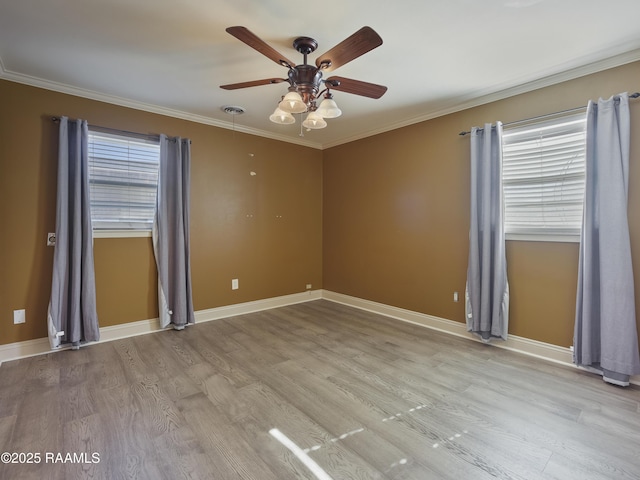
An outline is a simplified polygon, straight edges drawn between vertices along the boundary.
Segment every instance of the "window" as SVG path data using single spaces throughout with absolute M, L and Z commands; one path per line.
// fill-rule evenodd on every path
M 585 180 L 585 137 L 586 117 L 583 113 L 505 128 L 503 132 L 503 182 L 505 202 L 505 232 L 508 239 L 520 239 L 550 241 L 578 241 L 581 227 Z
M 133 236 L 138 232 L 149 232 L 152 227 L 155 210 L 159 163 L 159 141 L 103 132 L 95 130 L 89 130 L 89 177 L 91 210 L 94 232 L 99 233 L 108 230 L 127 231 L 124 236 Z

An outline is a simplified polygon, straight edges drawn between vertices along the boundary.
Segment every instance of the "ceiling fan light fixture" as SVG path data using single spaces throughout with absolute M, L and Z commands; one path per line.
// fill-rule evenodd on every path
M 310 130 L 325 128 L 327 124 L 324 118 L 337 118 L 343 113 L 332 98 L 330 89 L 376 99 L 380 98 L 386 91 L 387 87 L 353 79 L 335 76 L 322 80 L 323 73 L 333 71 L 383 44 L 382 39 L 371 27 L 365 26 L 336 45 L 317 58 L 313 64 L 308 64 L 308 55 L 316 51 L 319 43 L 314 39 L 306 36 L 298 37 L 293 41 L 293 48 L 303 56 L 302 65 L 292 62 L 245 27 L 241 26 L 233 26 L 226 29 L 228 33 L 276 63 L 288 69 L 287 78 L 267 78 L 245 82 L 221 85 L 224 90 L 231 90 L 285 82 L 289 84 L 288 92 L 281 99 L 277 108 L 269 118 L 272 122 L 280 124 L 291 124 L 296 122 L 292 114 L 308 113 L 300 128 L 305 127 Z M 324 100 L 316 107 L 319 92 L 324 94 Z M 243 113 L 231 107 L 228 113 L 233 115 Z M 542 0 L 509 0 L 529 2 Z
M 272 122 L 279 124 L 290 124 L 295 123 L 295 118 L 289 113 L 285 111 L 278 107 L 269 118 Z
M 302 123 L 302 126 L 308 129 L 321 129 L 326 127 L 327 125 L 326 121 L 322 117 L 321 115 L 316 112 L 310 112 Z
M 325 97 L 320 104 L 316 112 L 317 113 L 324 118 L 336 118 L 340 116 L 342 112 L 338 107 L 335 101 L 330 97 Z
M 294 91 L 289 91 L 284 97 L 282 101 L 278 104 L 278 108 L 290 114 L 295 113 L 302 113 L 307 110 L 307 106 L 298 92 Z

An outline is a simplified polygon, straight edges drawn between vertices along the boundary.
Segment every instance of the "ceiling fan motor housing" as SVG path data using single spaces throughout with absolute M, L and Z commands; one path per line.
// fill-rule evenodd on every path
M 300 94 L 305 102 L 306 104 L 317 95 L 320 87 L 322 76 L 322 72 L 315 66 L 303 64 L 305 65 L 299 65 L 290 69 L 288 74 L 289 82 Z

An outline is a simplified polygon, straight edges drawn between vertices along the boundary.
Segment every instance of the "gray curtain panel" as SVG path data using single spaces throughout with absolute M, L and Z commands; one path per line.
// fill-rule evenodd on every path
M 629 384 L 630 375 L 640 373 L 633 275 L 629 230 L 627 216 L 630 138 L 630 120 L 628 95 L 624 93 L 606 100 L 589 103 L 587 113 L 586 176 L 583 222 L 581 235 L 574 343 L 574 363 L 581 366 L 588 367 L 603 375 L 605 381 L 624 386 Z
M 153 228 L 153 244 L 158 273 L 158 287 L 160 322 L 163 328 L 171 324 L 176 329 L 182 329 L 187 324 L 195 323 L 192 293 L 190 262 L 190 240 L 189 225 L 190 205 L 189 201 L 190 189 L 190 143 L 189 139 L 173 138 L 160 135 L 160 164 L 157 199 L 157 205 Z
M 72 121 L 63 116 L 59 123 L 58 171 L 56 221 L 56 242 L 54 254 L 51 296 L 48 311 L 48 329 L 51 348 L 57 348 L 64 344 L 71 344 L 77 348 L 81 343 L 99 340 L 100 333 L 96 308 L 96 299 L 92 231 L 90 207 L 88 169 L 88 127 L 86 121 L 78 120 Z
M 491 124 L 487 124 L 482 128 L 474 127 L 471 132 L 471 205 L 468 268 L 465 299 L 467 330 L 476 334 L 487 343 L 493 338 L 507 339 L 508 331 L 509 296 L 505 247 L 504 218 L 504 205 L 502 179 L 502 125 L 499 121 L 493 129 Z

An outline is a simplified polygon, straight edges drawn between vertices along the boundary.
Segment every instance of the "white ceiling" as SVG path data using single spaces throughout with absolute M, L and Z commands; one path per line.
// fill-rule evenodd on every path
M 0 78 L 220 126 L 237 130 L 319 148 L 325 148 L 549 84 L 640 59 L 640 29 L 638 22 L 638 0 L 328 0 L 300 4 L 289 0 L 0 0 Z M 333 94 L 344 115 L 328 121 L 329 127 L 300 134 L 300 124 L 281 126 L 267 120 L 288 85 L 283 83 L 230 91 L 220 89 L 218 85 L 275 77 L 286 78 L 287 70 L 225 32 L 226 26 L 243 25 L 295 63 L 302 63 L 302 56 L 291 47 L 295 36 L 312 36 L 320 45 L 308 63 L 365 25 L 372 27 L 383 38 L 383 45 L 330 73 L 336 75 L 388 86 L 388 92 L 379 100 L 338 92 Z M 220 109 L 227 105 L 242 105 L 247 113 L 232 118 Z

